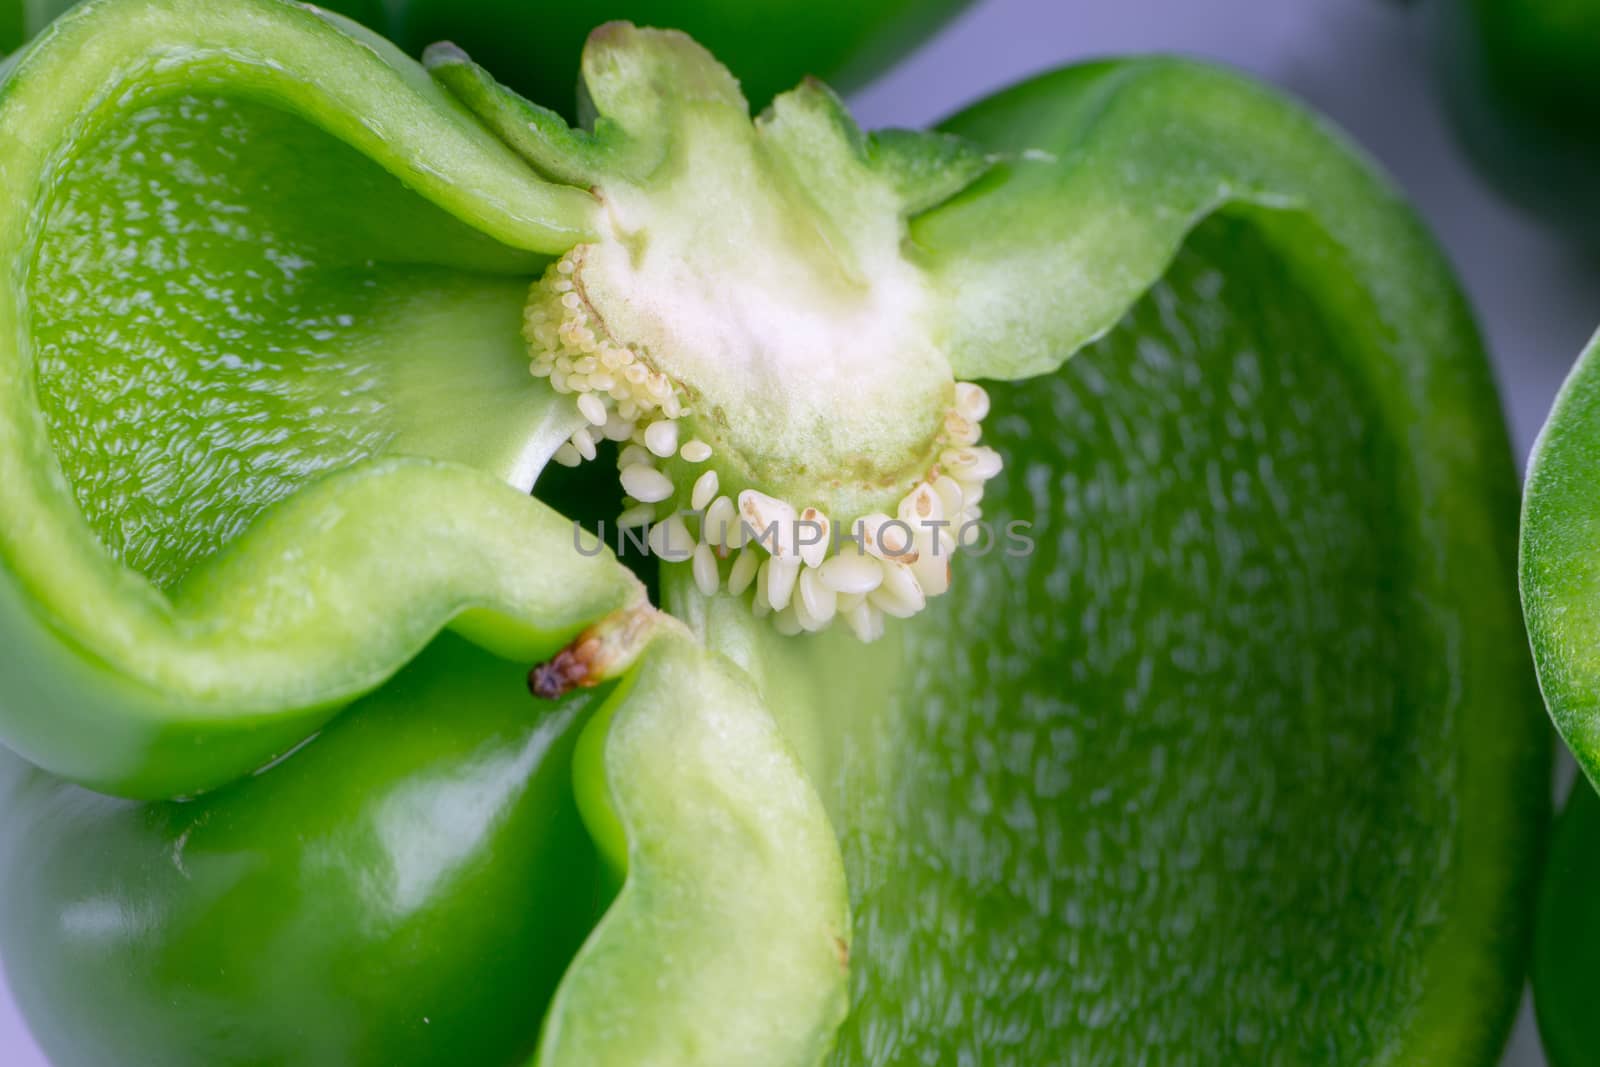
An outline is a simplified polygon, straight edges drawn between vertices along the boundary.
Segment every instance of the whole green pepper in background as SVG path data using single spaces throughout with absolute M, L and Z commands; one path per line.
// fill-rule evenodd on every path
M 1524 504 L 1521 558 L 1523 601 L 1540 680 L 1551 717 L 1583 770 L 1557 826 L 1544 876 L 1532 976 L 1539 1027 L 1549 1061 L 1557 1067 L 1600 1064 L 1600 1032 L 1589 1001 L 1590 976 L 1600 965 L 1599 913 L 1589 893 L 1596 842 L 1594 783 L 1600 767 L 1595 699 L 1600 676 L 1591 660 L 1597 621 L 1593 609 L 1593 550 L 1600 541 L 1593 520 L 1598 501 L 1591 488 L 1600 466 L 1592 441 L 1600 409 L 1596 396 L 1594 343 L 1574 366 L 1534 449 Z M 1592 0 L 1430 0 L 1425 8 L 1447 107 L 1465 147 L 1481 170 L 1507 198 L 1590 247 L 1600 246 L 1600 214 L 1594 206 L 1594 176 L 1600 172 L 1600 4 Z
M 446 39 L 465 49 L 506 84 L 544 105 L 569 110 L 578 81 L 578 55 L 589 32 L 606 21 L 621 20 L 683 29 L 728 63 L 751 103 L 758 108 L 808 75 L 822 78 L 843 89 L 860 85 L 913 47 L 967 5 L 969 0 L 660 0 L 613 0 L 609 2 L 551 3 L 540 0 L 333 0 L 320 6 L 347 15 L 417 55 L 429 44 Z M 0 52 L 10 52 L 72 6 L 74 0 L 12 0 L 0 4 Z
M 1591 244 L 1600 242 L 1600 214 L 1593 205 L 1593 176 L 1600 168 L 1600 22 L 1600 4 L 1592 0 L 1428 0 L 1424 8 L 1445 101 L 1463 144 L 1481 170 L 1506 197 Z
M 1587 781 L 1579 780 L 1555 826 L 1541 891 L 1540 912 L 1531 971 L 1540 1032 L 1546 1054 L 1553 1067 L 1580 1067 L 1600 1062 L 1600 1050 L 1595 1046 L 1590 977 L 1600 956 L 1600 910 L 1593 905 L 1597 854 L 1595 843 L 1600 837 L 1600 799 Z
M 1592 340 L 1562 387 L 1530 462 L 1524 501 L 1520 568 L 1524 609 L 1539 679 L 1551 717 L 1582 771 L 1554 834 L 1541 897 L 1533 976 L 1540 1029 L 1553 1065 L 1571 1067 L 1600 1062 L 1595 1023 L 1587 998 L 1588 976 L 1600 962 L 1599 915 L 1590 892 L 1596 840 L 1594 781 L 1600 769 L 1600 664 L 1596 663 L 1593 638 L 1600 624 L 1595 611 L 1595 546 L 1600 543 L 1595 472 L 1600 469 L 1596 429 L 1600 415 L 1600 344 Z
M 18 344 L 0 363 L 1 737 L 43 771 L 6 759 L 0 953 L 39 1038 L 58 1063 L 450 1063 L 465 1043 L 491 1063 L 759 1063 L 1127 1060 L 1159 1050 L 1233 1060 L 1492 1063 L 1517 1003 L 1548 756 L 1511 587 L 1515 482 L 1481 348 L 1448 270 L 1407 210 L 1326 130 L 1270 93 L 1225 73 L 1171 60 L 1098 63 L 1038 77 L 953 119 L 946 135 L 862 135 L 824 89 L 804 85 L 752 128 L 722 70 L 684 38 L 610 27 L 584 56 L 594 125 L 578 132 L 496 86 L 456 50 L 435 50 L 429 72 L 349 24 L 271 1 L 103 0 L 74 11 L 12 62 L 0 91 L 0 236 L 15 267 L 0 302 Z M 614 208 L 732 290 L 766 261 L 838 264 L 841 307 L 893 276 L 926 288 L 932 317 L 894 324 L 933 337 L 954 374 L 991 383 L 985 437 L 1008 461 L 982 499 L 988 516 L 1032 520 L 1035 554 L 961 557 L 952 591 L 867 645 L 842 630 L 785 638 L 742 597 L 703 594 L 686 563 L 659 566 L 663 617 L 641 604 L 638 582 L 525 492 L 583 421 L 529 366 L 518 324 L 531 283 L 574 246 L 605 248 Z M 600 700 L 527 706 L 520 673 L 583 632 Z M 696 403 L 753 471 L 768 459 L 747 442 L 783 419 L 740 421 L 732 373 L 694 379 Z M 904 263 L 866 256 L 884 233 Z M 269 901 L 272 950 L 251 940 Z M 112 801 L 53 775 L 149 802 Z

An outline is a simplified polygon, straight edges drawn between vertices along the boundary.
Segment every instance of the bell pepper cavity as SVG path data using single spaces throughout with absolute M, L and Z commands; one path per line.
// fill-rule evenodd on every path
M 0 562 L 0 738 L 38 766 L 107 791 L 143 798 L 192 794 L 226 783 L 293 750 L 353 699 L 379 686 L 448 625 L 525 665 L 551 656 L 593 621 L 644 596 L 640 585 L 606 552 L 575 544 L 572 524 L 525 494 L 535 474 L 574 426 L 575 416 L 521 370 L 516 325 L 523 294 L 546 260 L 591 233 L 593 197 L 540 179 L 394 47 L 300 6 L 265 0 L 228 3 L 100 1 L 79 6 L 10 60 L 0 96 L 6 145 L 0 235 L 11 268 L 0 287 L 0 317 L 9 340 L 0 363 Z

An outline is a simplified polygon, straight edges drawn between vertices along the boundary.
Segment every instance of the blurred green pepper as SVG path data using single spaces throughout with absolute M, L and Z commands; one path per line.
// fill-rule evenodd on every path
M 1099 63 L 1042 76 L 980 104 L 937 133 L 863 133 L 821 85 L 804 83 L 754 123 L 728 74 L 684 36 L 607 26 L 584 52 L 584 127 L 511 95 L 456 49 L 432 49 L 426 70 L 353 24 L 273 0 L 97 0 L 72 12 L 9 63 L 0 91 L 0 239 L 14 268 L 0 294 L 0 483 L 0 737 L 6 742 L 0 952 L 43 1043 L 61 1065 L 407 1063 L 669 1064 L 1127 1061 L 1153 1055 L 1221 1060 L 1492 1063 L 1516 1007 L 1549 756 L 1512 586 L 1515 478 L 1480 342 L 1440 256 L 1393 193 L 1315 120 L 1237 76 L 1174 60 Z M 783 543 L 737 547 L 676 507 L 709 497 L 760 515 L 806 504 L 843 527 L 905 503 L 1017 530 L 941 570 L 877 541 L 861 566 Z M 694 544 L 655 543 L 661 612 L 608 552 L 526 491 L 556 499 L 545 465 L 601 454 L 619 460 L 628 507 Z M 577 466 L 578 498 L 614 516 L 621 490 Z
M 1595 883 L 1597 858 L 1596 841 L 1600 839 L 1600 799 L 1588 782 L 1580 779 L 1572 790 L 1566 806 L 1555 825 L 1541 891 L 1540 910 L 1532 967 L 1534 1001 L 1543 1045 L 1552 1067 L 1581 1067 L 1600 1063 L 1589 996 L 1589 978 L 1600 956 L 1600 910 L 1595 907 L 1591 891 Z
M 1600 939 L 1595 921 L 1600 915 L 1589 894 L 1597 829 L 1594 784 L 1600 772 L 1600 664 L 1596 661 L 1594 639 L 1600 628 L 1594 601 L 1596 590 L 1595 549 L 1600 543 L 1595 473 L 1600 462 L 1600 341 L 1597 337 L 1577 360 L 1555 403 L 1530 460 L 1524 503 L 1520 568 L 1524 610 L 1541 687 L 1554 724 L 1583 771 L 1558 822 L 1544 878 L 1533 974 L 1538 1021 L 1553 1065 L 1565 1067 L 1597 1063 L 1596 1023 L 1588 1007 L 1586 974 L 1600 963 Z
M 590 31 L 614 19 L 682 29 L 726 61 L 752 104 L 758 108 L 809 75 L 843 88 L 855 88 L 886 68 L 964 8 L 970 0 L 718 0 L 613 0 L 603 3 L 554 4 L 528 0 L 333 0 L 319 6 L 348 16 L 392 40 L 414 56 L 436 41 L 451 41 L 472 54 L 508 86 L 549 107 L 569 108 L 579 81 L 578 55 Z M 71 7 L 76 0 L 12 0 L 0 4 L 0 53 L 13 50 Z
M 1600 4 L 1593 0 L 1428 0 L 1424 10 L 1445 102 L 1463 144 L 1481 170 L 1507 198 L 1539 215 L 1543 220 L 1590 243 L 1600 242 L 1600 214 L 1593 205 L 1593 177 L 1600 165 Z

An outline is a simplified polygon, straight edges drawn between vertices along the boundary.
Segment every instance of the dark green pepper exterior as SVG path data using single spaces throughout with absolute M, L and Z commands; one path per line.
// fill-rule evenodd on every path
M 548 999 L 606 900 L 597 856 L 579 820 L 571 789 L 571 756 L 595 693 L 531 714 L 520 669 L 448 636 L 283 764 L 196 801 L 142 805 L 106 798 L 52 778 L 1 752 L 0 939 L 11 985 L 46 1053 L 59 1064 L 169 1067 L 514 1064 L 531 1055 Z
M 856 88 L 889 66 L 959 12 L 971 0 L 606 0 L 599 2 L 545 3 L 538 0 L 332 0 L 319 6 L 342 13 L 386 36 L 415 56 L 433 42 L 448 40 L 467 50 L 502 81 L 540 104 L 571 113 L 582 45 L 591 30 L 608 21 L 620 20 L 685 30 L 728 63 L 754 106 L 759 108 L 809 75 L 843 88 Z M 11 0 L 0 4 L 0 51 L 11 51 L 72 5 L 73 0 Z
M 1586 780 L 1580 779 L 1572 790 L 1566 806 L 1555 825 L 1541 891 L 1539 917 L 1532 968 L 1534 1000 L 1543 1045 L 1552 1067 L 1592 1067 L 1600 1062 L 1600 1043 L 1593 1013 L 1592 979 L 1600 960 L 1600 907 L 1596 907 L 1594 891 L 1600 871 L 1600 797 Z
M 1566 233 L 1573 233 L 1592 245 L 1600 244 L 1600 212 L 1593 194 L 1595 175 L 1600 172 L 1600 3 L 1595 0 L 1427 0 L 1424 13 L 1430 22 L 1434 64 L 1461 141 L 1483 173 L 1508 198 Z

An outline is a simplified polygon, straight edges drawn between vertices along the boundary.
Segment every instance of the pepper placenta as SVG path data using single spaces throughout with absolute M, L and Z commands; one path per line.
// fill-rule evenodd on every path
M 1478 339 L 1439 255 L 1394 195 L 1312 118 L 1239 77 L 1180 61 L 1112 61 L 1044 75 L 976 106 L 938 132 L 865 134 L 821 85 L 806 82 L 752 121 L 729 73 L 685 35 L 608 25 L 584 51 L 585 126 L 510 93 L 455 47 L 430 50 L 425 68 L 354 24 L 275 0 L 91 0 L 12 59 L 0 88 L 0 236 L 15 267 L 0 295 L 11 344 L 0 364 L 0 736 L 6 741 L 0 952 L 43 1043 L 60 1064 L 411 1063 L 669 1064 L 1130 1061 L 1153 1050 L 1211 1060 L 1491 1063 L 1517 1000 L 1548 753 L 1511 585 L 1515 480 Z M 607 548 L 555 510 L 544 466 L 559 455 L 584 493 L 650 522 L 657 607 Z M 760 527 L 773 515 L 862 533 L 866 553 L 712 532 L 719 503 Z M 942 532 L 894 548 L 887 527 L 936 515 L 1011 535 L 938 566 Z

